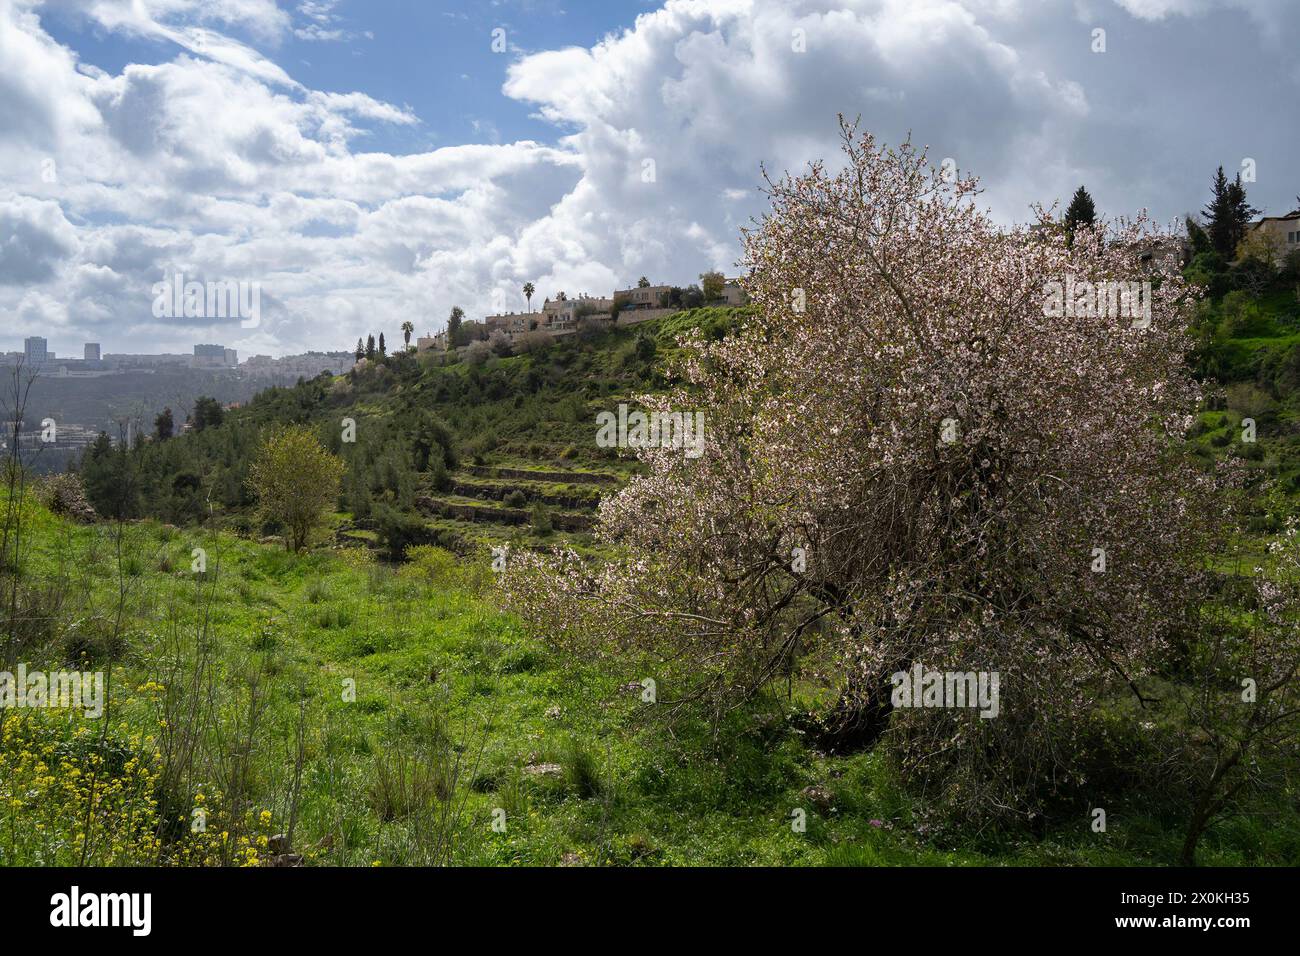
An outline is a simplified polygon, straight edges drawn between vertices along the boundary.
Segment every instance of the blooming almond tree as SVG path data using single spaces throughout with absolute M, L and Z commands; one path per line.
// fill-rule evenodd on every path
M 1161 239 L 1144 219 L 1104 229 L 1079 229 L 1070 244 L 1049 212 L 1037 228 L 1000 228 L 975 206 L 976 182 L 942 175 L 909 143 L 892 152 L 842 121 L 845 163 L 768 183 L 772 211 L 744 237 L 754 319 L 720 343 L 686 335 L 676 370 L 683 385 L 659 403 L 705 411 L 707 452 L 694 460 L 673 447 L 638 450 L 647 472 L 602 506 L 602 535 L 621 547 L 621 559 L 590 569 L 574 556 L 512 556 L 506 581 L 509 598 L 538 633 L 573 651 L 613 651 L 656 677 L 662 701 L 706 701 L 723 708 L 781 679 L 831 691 L 824 732 L 835 746 L 870 745 L 887 728 L 906 764 L 959 803 L 983 780 L 990 806 L 1024 807 L 1037 780 L 1071 775 L 1088 716 L 1102 694 L 1139 694 L 1142 676 L 1178 651 L 1193 611 L 1212 482 L 1183 458 L 1177 442 L 1200 398 L 1184 364 L 1191 292 L 1171 264 L 1140 254 Z M 1002 700 L 996 720 L 955 709 L 895 709 L 892 675 L 915 666 L 999 673 Z

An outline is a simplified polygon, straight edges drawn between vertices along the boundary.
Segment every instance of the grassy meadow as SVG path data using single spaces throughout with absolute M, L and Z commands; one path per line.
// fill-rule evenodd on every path
M 1039 834 L 950 831 L 928 820 L 917 798 L 904 795 L 878 752 L 831 758 L 809 746 L 784 701 L 759 700 L 729 728 L 677 723 L 666 733 L 635 674 L 565 662 L 528 638 L 494 604 L 493 575 L 487 562 L 421 546 L 400 566 L 382 563 L 363 547 L 321 549 L 301 555 L 227 533 L 188 532 L 150 520 L 76 525 L 28 501 L 18 583 L 29 669 L 74 667 L 107 673 L 108 697 L 104 720 L 58 710 L 5 710 L 0 719 L 0 861 L 7 865 L 675 865 L 881 865 L 1164 864 L 1177 859 L 1180 825 L 1139 806 L 1110 807 L 1106 833 L 1092 833 L 1087 808 L 1044 822 Z M 1300 858 L 1300 824 L 1282 800 L 1237 815 L 1208 834 L 1200 854 L 1204 864 L 1283 864 Z M 193 573 L 194 548 L 205 549 L 206 571 Z

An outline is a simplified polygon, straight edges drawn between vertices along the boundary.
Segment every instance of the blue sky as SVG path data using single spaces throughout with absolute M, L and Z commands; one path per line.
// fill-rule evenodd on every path
M 376 129 L 366 146 L 392 152 L 418 151 L 450 143 L 480 141 L 486 129 L 504 139 L 552 139 L 555 128 L 531 116 L 527 106 L 501 96 L 509 64 L 521 54 L 576 45 L 590 47 L 607 35 L 632 24 L 637 15 L 654 7 L 640 0 L 533 0 L 521 3 L 432 0 L 341 0 L 327 11 L 332 20 L 321 29 L 341 32 L 341 40 L 323 43 L 288 32 L 263 50 L 307 88 L 338 92 L 359 91 L 386 102 L 408 106 L 423 120 L 419 129 Z M 54 9 L 45 24 L 50 36 L 79 52 L 83 59 L 115 74 L 131 63 L 163 63 L 175 55 L 174 45 L 103 30 L 74 9 Z M 282 9 L 293 10 L 295 29 L 304 31 L 315 21 L 295 9 L 298 4 L 281 3 Z M 234 24 L 227 32 L 243 41 L 257 46 L 259 36 Z M 508 54 L 492 52 L 493 30 L 505 30 Z
M 1105 216 L 1132 215 L 1144 208 L 1168 224 L 1204 204 L 1214 167 L 1255 169 L 1250 199 L 1270 215 L 1290 211 L 1300 193 L 1300 126 L 1294 121 L 1300 84 L 1300 4 L 1290 0 L 526 0 L 427 3 L 368 0 L 0 0 L 0 304 L 10 350 L 27 334 L 44 334 L 61 355 L 97 340 L 109 351 L 188 351 L 196 341 L 218 341 L 248 356 L 342 347 L 411 319 L 421 334 L 440 329 L 453 305 L 473 316 L 526 308 L 520 286 L 531 280 L 542 298 L 560 292 L 606 294 L 645 275 L 657 282 L 690 283 L 704 270 L 738 271 L 741 228 L 762 211 L 760 163 L 777 172 L 837 156 L 837 112 L 855 116 L 887 143 L 909 135 L 982 179 L 984 204 L 1003 223 L 1028 221 L 1031 204 L 1063 200 L 1085 183 Z M 179 272 L 198 280 L 258 283 L 264 308 L 257 324 L 153 316 L 153 286 Z M 504 50 L 493 52 L 494 30 L 504 30 Z

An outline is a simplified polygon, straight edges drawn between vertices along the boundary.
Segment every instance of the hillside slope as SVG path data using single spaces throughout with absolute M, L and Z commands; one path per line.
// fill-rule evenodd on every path
M 348 467 L 332 532 L 337 544 L 369 544 L 397 557 L 409 544 L 436 543 L 464 553 L 498 541 L 530 546 L 563 542 L 584 550 L 592 548 L 590 530 L 601 495 L 621 485 L 637 466 L 627 452 L 596 447 L 596 414 L 666 387 L 662 366 L 681 333 L 695 327 L 716 338 L 743 314 L 743 309 L 701 308 L 626 328 L 564 338 L 524 355 L 489 358 L 483 365 L 432 354 L 397 353 L 341 376 L 323 376 L 292 388 L 269 388 L 244 407 L 228 411 L 223 422 L 166 441 L 146 440 L 125 456 L 105 439 L 87 455 L 82 468 L 90 498 L 103 515 L 150 516 L 178 525 L 214 520 L 218 526 L 259 538 L 277 531 L 253 521 L 246 479 L 251 454 L 264 430 L 283 424 L 312 424 L 327 447 L 345 460 Z M 131 490 L 122 497 L 123 473 Z

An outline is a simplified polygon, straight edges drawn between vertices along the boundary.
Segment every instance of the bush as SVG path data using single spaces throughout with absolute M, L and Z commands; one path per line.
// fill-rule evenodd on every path
M 375 510 L 376 529 L 382 542 L 393 560 L 403 560 L 410 546 L 427 543 L 429 539 L 428 529 L 423 520 L 417 516 L 402 512 L 385 504 L 379 504 Z
M 1238 412 L 1244 417 L 1254 418 L 1258 422 L 1276 409 L 1276 403 L 1268 393 L 1250 383 L 1238 383 L 1228 387 L 1226 395 L 1228 407 Z
M 80 477 L 74 474 L 60 474 L 47 477 L 41 482 L 38 492 L 38 500 L 55 515 L 64 516 L 76 521 L 88 523 L 96 520 L 98 516 L 86 498 L 85 490 Z
M 531 517 L 531 524 L 535 533 L 541 536 L 551 535 L 554 529 L 553 521 L 549 510 L 542 503 L 538 503 L 533 506 Z
M 404 574 L 422 579 L 433 587 L 444 588 L 452 587 L 459 580 L 459 563 L 456 555 L 440 547 L 428 544 L 410 546 L 406 552 L 407 566 L 402 569 Z
M 482 366 L 494 354 L 491 345 L 484 341 L 474 341 L 463 350 L 463 358 L 470 366 Z

